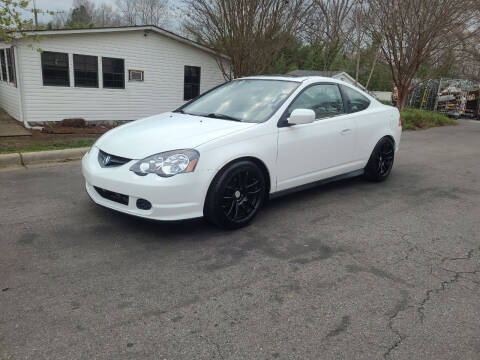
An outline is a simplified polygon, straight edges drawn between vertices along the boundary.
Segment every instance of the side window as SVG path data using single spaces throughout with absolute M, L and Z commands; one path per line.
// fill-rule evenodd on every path
M 125 89 L 125 64 L 123 59 L 111 58 L 106 58 L 102 58 L 103 76 L 103 88 Z
M 0 49 L 0 53 L 1 69 L 2 79 L 3 81 L 7 81 L 7 73 L 6 60 L 5 53 L 4 49 Z
M 333 84 L 322 84 L 318 85 L 315 85 L 308 88 L 298 97 L 294 101 L 290 106 L 288 110 L 289 115 L 294 109 L 310 109 L 315 112 L 317 121 L 319 119 L 331 117 L 345 113 L 342 97 L 338 86 Z
M 43 80 L 43 86 L 70 86 L 69 73 L 69 67 L 68 54 L 64 53 L 52 52 L 48 52 L 44 51 L 46 52 L 42 52 L 41 57 Z
M 193 66 L 184 66 L 184 100 L 187 101 L 196 98 L 200 93 L 200 84 L 201 68 Z
M 6 51 L 8 74 L 9 82 L 12 83 L 16 84 L 15 67 L 14 49 L 12 48 L 7 48 Z
M 357 91 L 350 88 L 351 87 L 343 86 L 342 84 L 342 90 L 347 97 L 347 102 L 350 110 L 348 111 L 351 113 L 358 112 L 364 110 L 369 107 L 370 103 L 370 100 L 361 94 Z
M 90 56 L 73 54 L 74 72 L 74 81 L 75 87 L 98 87 L 98 58 L 95 56 Z

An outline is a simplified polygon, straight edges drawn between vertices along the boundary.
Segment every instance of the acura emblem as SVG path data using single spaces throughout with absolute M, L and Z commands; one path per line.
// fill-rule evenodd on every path
M 103 165 L 106 166 L 108 165 L 111 159 L 111 156 L 110 155 L 106 155 L 108 156 L 104 157 L 103 161 Z

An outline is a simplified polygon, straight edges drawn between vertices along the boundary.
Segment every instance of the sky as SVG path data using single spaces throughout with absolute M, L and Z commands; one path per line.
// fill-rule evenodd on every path
M 36 4 L 37 8 L 42 10 L 59 11 L 64 11 L 68 12 L 72 7 L 72 0 L 36 0 Z M 115 9 L 115 0 L 92 0 L 93 3 L 99 4 L 104 3 L 112 5 Z M 48 21 L 51 17 L 47 15 L 40 16 L 40 21 Z M 30 6 L 33 4 L 33 0 L 30 0 Z
M 36 5 L 39 10 L 60 11 L 64 11 L 67 15 L 72 6 L 73 0 L 30 0 L 29 8 L 32 8 L 34 1 L 36 2 Z M 180 17 L 174 10 L 170 15 L 167 22 L 162 26 L 167 29 L 178 33 L 180 30 Z M 98 5 L 105 3 L 111 5 L 115 10 L 116 6 L 116 0 L 89 0 Z M 52 20 L 52 16 L 50 15 L 39 14 L 39 22 L 45 24 Z M 25 18 L 32 18 L 33 16 L 31 11 L 23 11 Z M 170 4 L 176 4 L 176 0 L 170 0 Z
M 72 6 L 72 1 L 70 0 L 36 0 L 38 9 L 39 8 L 53 10 L 69 10 Z M 113 0 L 92 0 L 92 2 L 97 4 L 104 3 L 111 4 L 109 5 L 115 6 L 115 1 Z

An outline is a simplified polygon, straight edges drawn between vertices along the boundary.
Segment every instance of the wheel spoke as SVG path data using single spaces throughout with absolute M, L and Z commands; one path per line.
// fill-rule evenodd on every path
M 236 202 L 234 201 L 233 200 L 228 211 L 227 212 L 227 216 L 230 216 L 235 207 Z
M 251 184 L 245 186 L 245 189 L 248 189 L 259 184 L 260 182 L 259 180 L 255 179 L 255 182 Z
M 230 221 L 239 222 L 246 220 L 256 211 L 260 203 L 260 199 L 263 190 L 263 186 L 258 174 L 250 169 L 242 169 L 233 175 L 224 187 L 223 193 L 220 199 L 220 205 L 224 214 Z
M 234 202 L 234 206 L 235 210 L 233 218 L 234 220 L 237 219 L 239 212 L 239 204 L 238 202 Z
M 389 142 L 385 142 L 381 147 L 378 155 L 377 172 L 380 176 L 384 176 L 388 174 L 389 170 L 390 171 L 393 164 L 394 156 L 394 150 L 393 146 L 394 145 Z
M 258 188 L 257 189 L 245 192 L 248 194 L 251 195 L 259 194 L 258 193 L 262 191 L 260 190 L 262 189 Z

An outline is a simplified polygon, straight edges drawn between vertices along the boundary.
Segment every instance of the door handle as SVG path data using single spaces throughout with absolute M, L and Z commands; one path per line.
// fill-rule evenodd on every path
M 341 134 L 344 135 L 349 134 L 347 133 L 351 132 L 351 129 L 345 129 L 341 131 Z

